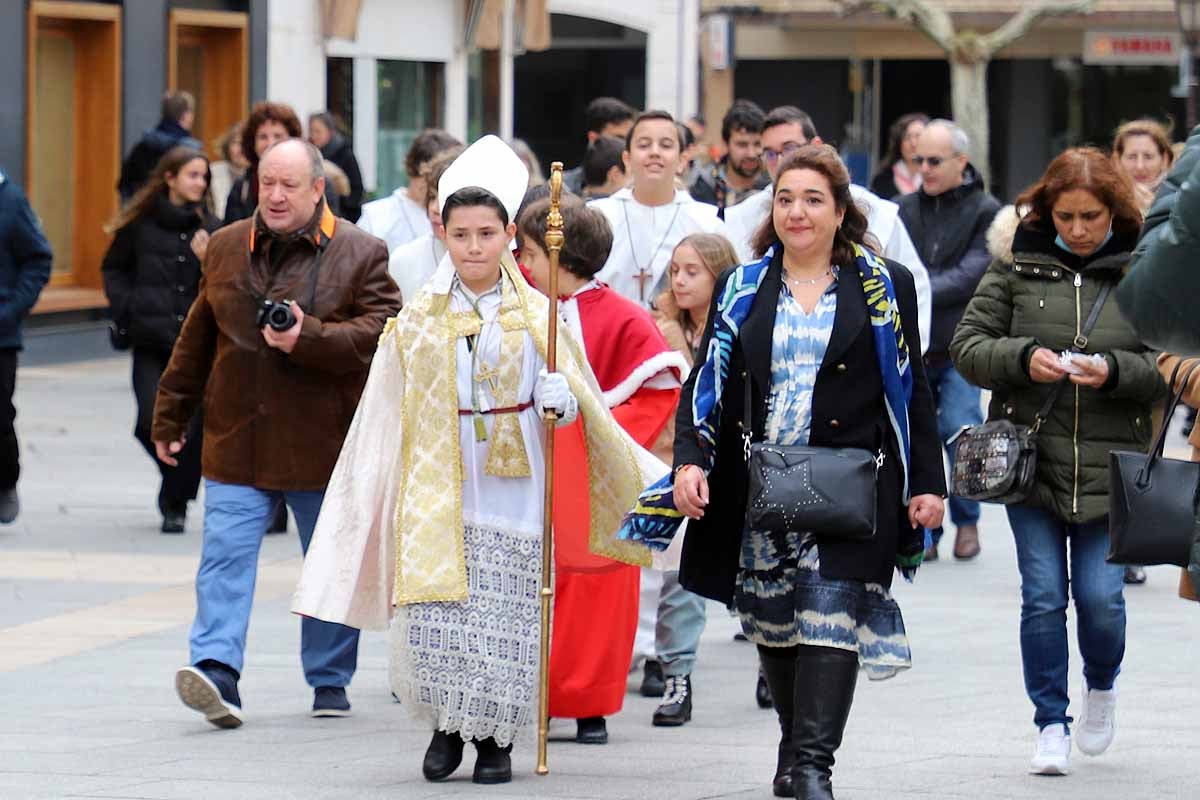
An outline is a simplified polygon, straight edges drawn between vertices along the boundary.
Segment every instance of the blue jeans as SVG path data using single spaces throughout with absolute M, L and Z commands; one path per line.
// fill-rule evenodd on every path
M 325 493 L 318 491 L 280 492 L 206 480 L 204 533 L 201 559 L 196 581 L 197 610 L 190 636 L 190 654 L 192 665 L 211 658 L 242 673 L 245 644 L 255 586 L 258 556 L 262 539 L 280 503 L 286 502 L 296 517 L 302 548 L 306 553 Z M 301 658 L 307 682 L 314 687 L 347 687 L 357 666 L 358 629 L 305 617 L 301 623 Z
M 983 420 L 980 389 L 966 381 L 951 363 L 947 362 L 941 366 L 925 368 L 937 414 L 938 434 L 943 443 L 965 426 L 981 424 Z M 978 502 L 951 496 L 949 500 L 950 519 L 956 527 L 977 524 L 980 517 L 980 506 Z M 952 448 L 944 446 L 952 474 L 954 465 Z M 940 541 L 942 532 L 940 528 L 933 532 L 934 542 Z
M 1068 636 L 1066 626 L 1068 587 L 1074 597 L 1079 648 L 1084 664 L 1084 675 L 1088 689 L 1111 690 L 1124 657 L 1126 620 L 1123 593 L 1123 567 L 1105 562 L 1109 542 L 1107 518 L 1081 524 L 1065 523 L 1042 509 L 1009 505 L 1006 509 L 1015 540 L 1022 587 L 1020 638 L 1026 690 L 1035 707 L 1034 721 L 1040 728 L 1057 723 L 1069 725 L 1068 706 Z
M 692 673 L 696 659 L 699 642 L 706 623 L 706 599 L 687 590 L 680 584 L 678 571 L 663 572 L 663 584 L 659 599 L 655 638 L 655 649 L 665 676 L 681 677 Z

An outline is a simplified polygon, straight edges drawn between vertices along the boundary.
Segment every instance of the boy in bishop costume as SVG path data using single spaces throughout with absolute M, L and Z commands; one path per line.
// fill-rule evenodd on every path
M 605 718 L 622 709 L 638 616 L 639 568 L 591 553 L 588 547 L 590 513 L 587 476 L 588 461 L 583 428 L 577 424 L 558 429 L 555 446 L 554 547 L 555 565 L 554 624 L 550 663 L 549 716 L 577 720 L 576 742 L 601 745 L 608 741 Z M 675 411 L 688 367 L 686 360 L 667 343 L 648 311 L 594 279 L 608 257 L 612 242 L 612 230 L 603 214 L 572 199 L 562 204 L 564 244 L 559 257 L 558 284 L 560 314 L 577 341 L 581 341 L 608 406 L 617 422 L 642 448 L 651 448 Z M 529 205 L 520 215 L 517 234 L 522 262 L 539 290 L 548 292 L 550 268 L 546 240 L 549 199 Z
M 478 784 L 510 781 L 512 742 L 534 732 L 538 694 L 544 446 L 543 416 L 552 411 L 564 425 L 580 417 L 586 434 L 592 551 L 610 558 L 644 564 L 650 561 L 645 548 L 615 539 L 623 511 L 634 503 L 645 478 L 666 471 L 624 433 L 609 414 L 583 354 L 566 331 L 558 337 L 558 372 L 546 372 L 548 301 L 524 282 L 508 248 L 516 227 L 512 222 L 527 185 L 527 168 L 503 141 L 488 135 L 464 152 L 442 176 L 438 188 L 449 253 L 422 291 L 384 329 L 363 396 L 333 474 L 293 604 L 295 613 L 369 629 L 391 629 L 393 691 L 414 715 L 429 722 L 434 732 L 422 766 L 427 780 L 442 780 L 457 770 L 467 741 L 477 750 L 473 780 Z

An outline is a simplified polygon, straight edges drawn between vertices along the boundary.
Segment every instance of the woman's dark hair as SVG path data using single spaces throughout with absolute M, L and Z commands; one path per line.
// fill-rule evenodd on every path
M 313 121 L 320 121 L 329 131 L 333 135 L 340 135 L 345 136 L 350 133 L 340 118 L 328 110 L 310 114 L 309 119 L 310 128 Z
M 855 256 L 853 245 L 858 243 L 878 253 L 878 242 L 869 234 L 867 217 L 854 201 L 850 189 L 850 175 L 836 150 L 828 145 L 807 144 L 785 156 L 779 167 L 774 183 L 773 196 L 777 195 L 784 175 L 789 171 L 807 169 L 823 175 L 829 183 L 837 211 L 845 211 L 843 220 L 835 235 L 833 243 L 831 261 L 840 267 L 852 266 Z M 759 258 L 780 241 L 774 225 L 773 207 L 751 241 L 753 251 Z
M 503 226 L 507 227 L 510 222 L 508 213 L 504 205 L 494 194 L 480 187 L 470 186 L 457 190 L 446 199 L 442 209 L 442 217 L 444 226 L 448 228 L 451 214 L 454 209 L 469 207 L 487 207 L 495 210 L 501 221 Z
M 185 146 L 176 146 L 163 155 L 158 162 L 146 183 L 130 200 L 105 227 L 106 232 L 112 234 L 143 217 L 151 210 L 158 199 L 169 191 L 166 182 L 168 176 L 175 176 L 190 162 L 197 159 L 204 160 L 206 183 L 205 192 L 196 210 L 198 217 L 203 220 L 205 214 L 211 210 L 211 167 L 207 156 L 199 150 Z
M 577 277 L 589 279 L 602 269 L 609 256 L 613 240 L 612 229 L 603 213 L 587 207 L 583 202 L 573 196 L 562 200 L 560 208 L 563 219 L 564 243 L 559 255 L 559 264 Z M 547 219 L 550 206 L 550 198 L 544 198 L 528 205 L 519 215 L 517 225 L 517 240 L 519 246 L 524 247 L 526 241 L 531 241 L 546 252 Z
M 913 112 L 901 116 L 894 121 L 890 127 L 888 148 L 883 163 L 890 167 L 902 158 L 901 151 L 901 146 L 910 125 L 915 122 L 928 123 L 931 117 L 921 112 Z
M 1142 216 L 1137 201 L 1133 182 L 1128 175 L 1115 164 L 1109 155 L 1094 147 L 1078 147 L 1066 150 L 1053 160 L 1041 178 L 1018 197 L 1016 203 L 1017 208 L 1027 207 L 1028 211 L 1022 219 L 1022 225 L 1033 230 L 1053 231 L 1052 209 L 1062 194 L 1077 189 L 1089 192 L 1108 208 L 1112 215 L 1113 232 L 1122 235 L 1137 235 L 1141 228 Z
M 255 147 L 255 140 L 258 129 L 268 122 L 277 122 L 285 128 L 289 138 L 303 138 L 303 131 L 300 121 L 295 112 L 288 104 L 270 102 L 261 102 L 255 104 L 242 130 L 242 145 L 243 155 L 249 162 L 251 168 L 255 170 L 260 159 Z M 255 198 L 257 180 L 255 180 Z

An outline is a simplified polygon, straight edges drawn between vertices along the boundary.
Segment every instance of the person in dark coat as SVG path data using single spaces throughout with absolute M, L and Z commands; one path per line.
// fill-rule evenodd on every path
M 132 348 L 132 380 L 137 409 L 134 435 L 160 470 L 161 482 L 158 497 L 163 533 L 184 533 L 187 502 L 196 498 L 200 480 L 201 428 L 199 414 L 193 422 L 177 467 L 158 461 L 150 434 L 157 386 L 189 310 L 197 295 L 202 263 L 196 252 L 203 249 L 209 233 L 219 226 L 209 210 L 210 164 L 202 152 L 188 147 L 175 147 L 161 159 L 149 181 L 109 226 L 115 237 L 103 261 L 102 272 L 115 329 L 113 345 Z
M 756 643 L 782 728 L 775 795 L 832 800 L 831 770 L 850 710 L 860 661 L 871 678 L 888 678 L 911 665 L 901 612 L 888 590 L 895 568 L 911 575 L 921 562 L 927 530 L 940 524 L 945 490 L 942 460 L 930 392 L 922 363 L 915 288 L 911 274 L 900 264 L 878 258 L 867 246 L 867 219 L 851 198 L 849 174 L 833 147 L 805 145 L 784 158 L 775 181 L 773 210 L 756 237 L 754 250 L 762 259 L 727 273 L 716 284 L 699 353 L 710 353 L 704 364 L 691 372 L 680 399 L 674 448 L 674 507 L 689 518 L 680 571 L 681 584 L 691 591 L 735 607 L 747 638 Z M 880 455 L 875 534 L 867 540 L 852 540 L 829 532 L 752 530 L 747 527 L 748 481 L 745 432 L 755 441 L 826 448 L 861 448 Z M 740 300 L 754 293 L 748 313 Z M 712 408 L 703 419 L 695 419 L 701 408 Z
M 324 158 L 339 167 L 345 174 L 349 181 L 349 192 L 340 196 L 341 216 L 352 222 L 357 222 L 361 214 L 364 190 L 360 167 L 351 147 L 351 143 L 342 132 L 334 116 L 326 111 L 309 116 L 309 139 L 321 152 Z
M 16 488 L 20 471 L 18 442 L 14 426 L 16 411 L 12 401 L 15 388 L 18 354 L 22 347 L 22 322 L 36 302 L 51 273 L 52 250 L 23 191 L 0 170 L 0 523 L 8 524 L 15 520 L 19 512 L 19 501 Z
M 938 412 L 939 436 L 944 443 L 963 427 L 982 423 L 981 392 L 957 371 L 948 354 L 951 337 L 991 260 L 987 247 L 986 234 L 1001 205 L 986 191 L 979 173 L 968 161 L 969 139 L 957 124 L 943 119 L 927 123 L 918 141 L 914 159 L 921 172 L 922 188 L 899 199 L 900 216 L 929 274 L 933 304 L 930 342 L 925 358 L 928 378 Z M 950 517 L 956 528 L 953 556 L 960 560 L 970 560 L 980 553 L 979 529 L 980 503 L 951 496 Z M 941 530 L 935 532 L 926 560 L 937 559 Z M 947 455 L 953 470 L 953 450 L 947 445 Z
M 147 181 L 162 157 L 175 146 L 184 146 L 203 151 L 201 143 L 190 134 L 195 114 L 195 102 L 192 95 L 185 91 L 172 91 L 163 97 L 161 119 L 156 127 L 145 132 L 137 144 L 133 147 L 123 163 L 117 189 L 123 204 L 129 202 L 133 196 Z
M 890 126 L 888 149 L 881 167 L 871 180 L 870 188 L 873 193 L 883 198 L 898 202 L 900 197 L 915 192 L 921 185 L 920 168 L 915 164 L 916 146 L 925 126 L 930 120 L 928 116 L 919 112 L 903 114 Z

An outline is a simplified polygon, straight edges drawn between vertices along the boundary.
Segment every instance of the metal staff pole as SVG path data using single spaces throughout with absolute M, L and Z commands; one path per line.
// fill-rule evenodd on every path
M 545 418 L 543 537 L 542 565 L 540 663 L 537 775 L 549 774 L 547 763 L 548 711 L 551 600 L 553 596 L 552 577 L 552 554 L 554 458 L 556 415 L 548 412 Z M 546 368 L 550 373 L 556 371 L 557 312 L 559 255 L 564 242 L 563 221 L 560 209 L 563 163 L 552 162 L 549 182 L 551 193 L 545 241 L 550 266 L 548 284 L 549 305 Z

